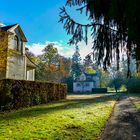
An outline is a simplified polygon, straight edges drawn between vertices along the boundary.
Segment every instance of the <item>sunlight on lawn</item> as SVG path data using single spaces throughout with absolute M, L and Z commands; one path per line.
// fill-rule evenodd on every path
M 7 113 L 0 114 L 0 140 L 25 139 L 32 139 L 36 140 L 40 139 L 47 140 L 79 140 L 77 139 L 84 140 L 97 139 L 100 133 L 101 129 L 104 125 L 115 103 L 115 100 L 116 96 L 114 95 L 106 95 L 94 96 L 94 95 L 89 98 L 88 94 L 87 96 L 82 99 L 78 99 L 75 95 L 75 100 L 72 100 L 62 101 L 46 105 L 42 105 L 33 107 L 26 109 L 22 109 L 18 111 Z M 74 99 L 74 97 L 70 98 Z
M 130 97 L 129 97 L 139 111 L 140 111 L 140 94 L 136 94 L 134 95 L 130 95 Z

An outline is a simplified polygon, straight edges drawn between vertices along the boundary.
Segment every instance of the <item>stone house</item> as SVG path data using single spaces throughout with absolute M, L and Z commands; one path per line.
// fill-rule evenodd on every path
M 26 37 L 19 24 L 15 24 L 13 25 L 0 27 L 0 61 L 0 78 L 5 78 L 23 80 L 31 80 L 31 81 L 35 80 L 35 65 L 29 58 L 26 53 L 25 44 L 26 46 L 27 41 Z

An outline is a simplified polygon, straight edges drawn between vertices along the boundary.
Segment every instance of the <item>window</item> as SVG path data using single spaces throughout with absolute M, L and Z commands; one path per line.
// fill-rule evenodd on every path
M 77 83 L 76 86 L 79 87 L 81 86 L 80 83 Z
M 22 54 L 23 45 L 23 41 L 21 39 L 20 41 L 19 45 L 20 43 L 19 48 L 19 50 Z
M 89 83 L 86 83 L 85 86 L 88 87 L 89 85 Z
M 17 36 L 15 36 L 14 39 L 14 48 L 17 50 L 19 50 L 19 40 Z
M 20 38 L 19 40 L 19 37 L 15 35 L 14 38 L 14 48 L 18 51 L 22 53 L 23 47 L 23 42 Z

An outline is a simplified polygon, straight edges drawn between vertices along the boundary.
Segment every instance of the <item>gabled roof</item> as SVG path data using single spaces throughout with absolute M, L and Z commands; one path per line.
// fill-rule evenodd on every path
M 20 31 L 23 37 L 23 41 L 27 42 L 27 41 L 26 37 L 19 24 L 12 24 L 14 25 L 10 25 L 1 27 L 0 28 L 1 29 L 7 32 L 11 32 L 13 28 L 14 31 L 15 28 L 19 28 Z
M 12 25 L 11 25 L 0 27 L 2 29 L 6 31 L 7 31 L 13 27 L 19 24 L 14 24 Z

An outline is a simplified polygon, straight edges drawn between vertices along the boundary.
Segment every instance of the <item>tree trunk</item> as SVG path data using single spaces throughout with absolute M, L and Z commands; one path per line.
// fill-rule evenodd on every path
M 116 93 L 118 93 L 116 86 L 115 89 Z

